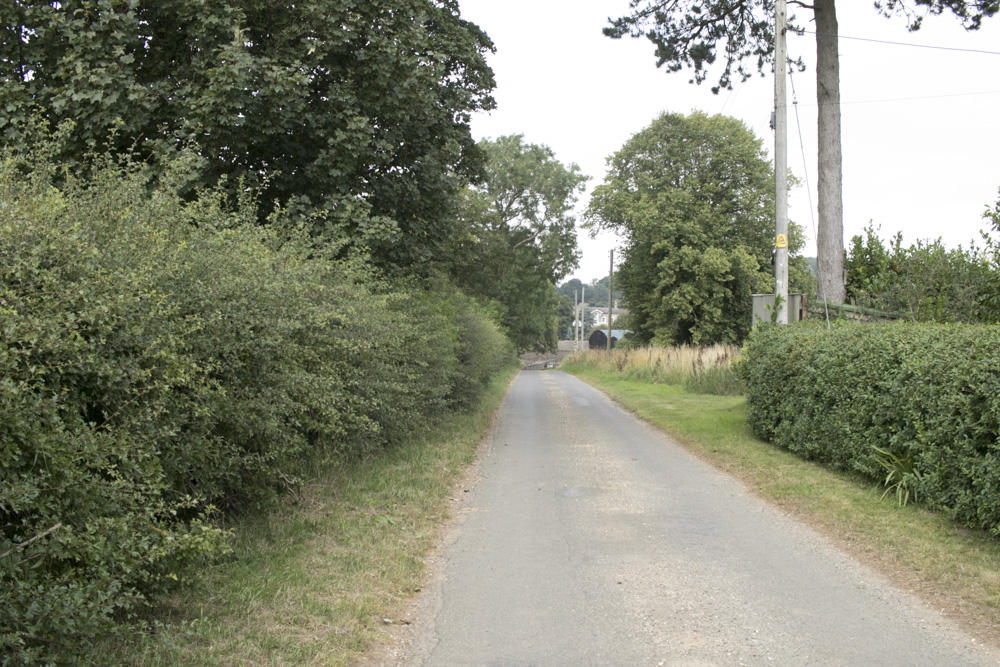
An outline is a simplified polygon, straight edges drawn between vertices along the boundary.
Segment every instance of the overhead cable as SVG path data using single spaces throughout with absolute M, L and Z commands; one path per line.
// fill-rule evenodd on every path
M 890 45 L 952 51 L 992 55 L 996 55 L 1000 56 L 1000 52 L 994 51 L 960 48 L 901 42 L 874 39 L 848 36 L 839 35 L 826 35 L 829 36 L 835 36 L 840 39 L 871 42 Z M 825 34 L 803 29 L 794 31 L 795 32 L 807 33 L 816 35 Z

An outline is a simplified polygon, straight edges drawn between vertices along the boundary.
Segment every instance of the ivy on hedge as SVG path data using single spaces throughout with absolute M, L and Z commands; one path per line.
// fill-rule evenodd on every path
M 858 324 L 844 322 L 829 330 L 808 323 L 785 327 L 765 326 L 748 341 L 737 371 L 747 384 L 748 420 L 757 436 L 809 458 L 881 481 L 885 477 L 876 447 L 913 462 L 918 474 L 910 481 L 923 503 L 945 511 L 966 526 L 1000 535 L 1000 326 L 920 324 L 904 322 Z
M 181 199 L 171 178 L 152 188 L 137 166 L 98 160 L 84 183 L 63 172 L 42 153 L 6 152 L 0 155 L 0 662 L 69 662 L 97 636 L 124 630 L 119 622 L 155 601 L 226 548 L 226 536 L 215 519 L 217 511 L 250 506 L 291 486 L 313 458 L 366 456 L 402 443 L 437 416 L 473 403 L 496 371 L 515 361 L 511 345 L 477 303 L 444 285 L 391 285 L 380 282 L 361 260 L 337 260 L 276 220 L 267 229 L 257 226 L 252 201 L 229 207 L 220 193 L 205 193 L 194 202 Z

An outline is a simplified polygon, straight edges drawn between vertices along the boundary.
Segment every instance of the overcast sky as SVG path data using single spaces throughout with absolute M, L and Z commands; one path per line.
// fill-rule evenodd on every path
M 907 245 L 921 239 L 942 239 L 950 248 L 978 241 L 985 208 L 997 200 L 1000 187 L 1000 54 L 1000 16 L 987 21 L 981 31 L 967 33 L 950 14 L 927 18 L 921 31 L 909 33 L 902 19 L 883 19 L 867 0 L 839 2 L 843 147 L 845 244 L 872 220 L 886 239 L 901 230 Z M 473 134 L 477 139 L 519 133 L 532 143 L 549 145 L 563 163 L 576 163 L 592 179 L 578 206 L 578 220 L 593 187 L 604 180 L 606 159 L 663 111 L 721 113 L 741 119 L 771 150 L 774 141 L 768 122 L 773 105 L 773 79 L 757 77 L 714 96 L 709 87 L 719 75 L 700 85 L 689 84 L 690 70 L 670 74 L 656 68 L 652 44 L 644 39 L 613 40 L 600 34 L 608 19 L 627 13 L 628 0 L 459 0 L 463 17 L 487 31 L 498 51 L 488 59 L 497 77 L 496 110 L 473 118 Z M 795 87 L 803 146 L 794 108 L 789 111 L 789 166 L 799 178 L 808 178 L 815 207 L 816 162 L 815 37 L 789 35 L 789 56 L 805 58 L 808 70 L 793 75 L 789 88 L 789 104 Z M 608 274 L 608 251 L 617 244 L 613 235 L 603 234 L 593 241 L 580 229 L 581 266 L 572 276 L 587 282 Z M 809 241 L 805 255 L 815 255 L 814 223 L 805 184 L 790 194 L 789 218 L 805 227 Z M 929 45 L 935 49 L 877 43 L 860 39 Z M 810 27 L 812 12 L 790 8 Z

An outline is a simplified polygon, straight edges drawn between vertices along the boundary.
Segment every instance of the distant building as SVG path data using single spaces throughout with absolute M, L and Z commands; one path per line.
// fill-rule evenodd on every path
M 608 339 L 605 330 L 595 329 L 591 334 L 588 341 L 588 349 L 602 350 L 607 348 Z M 618 341 L 631 339 L 633 335 L 631 331 L 623 330 L 611 330 L 611 348 L 615 348 Z
M 596 327 L 606 327 L 608 323 L 608 308 L 596 308 L 592 309 L 593 319 L 593 325 Z M 611 308 L 611 320 L 612 324 L 619 318 L 624 315 L 628 314 L 628 310 L 615 307 Z

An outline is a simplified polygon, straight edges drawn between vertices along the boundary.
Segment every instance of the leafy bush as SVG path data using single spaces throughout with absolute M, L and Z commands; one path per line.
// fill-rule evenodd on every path
M 944 325 L 894 322 L 863 325 L 844 323 L 829 330 L 808 324 L 782 327 L 765 326 L 750 340 L 736 369 L 747 385 L 748 419 L 757 436 L 802 455 L 843 469 L 854 470 L 880 482 L 885 477 L 885 453 L 907 464 L 906 489 L 930 506 L 945 510 L 965 525 L 1000 535 L 1000 327 L 984 325 Z
M 378 281 L 362 260 L 336 260 L 275 218 L 269 228 L 258 227 L 252 200 L 228 207 L 224 196 L 208 191 L 192 202 L 181 199 L 171 177 L 153 187 L 136 167 L 98 159 L 85 183 L 67 174 L 42 153 L 0 155 L 0 589 L 0 662 L 69 662 L 99 634 L 127 631 L 118 623 L 159 598 L 226 549 L 226 536 L 215 520 L 218 510 L 252 507 L 295 483 L 311 457 L 366 456 L 399 444 L 438 415 L 473 401 L 493 373 L 514 360 L 511 346 L 474 302 L 441 286 L 391 285 Z
M 948 249 L 939 241 L 921 241 L 904 248 L 901 233 L 897 233 L 886 246 L 878 236 L 875 229 L 869 224 L 863 236 L 857 235 L 852 238 L 846 261 L 848 295 L 856 298 L 858 303 L 893 315 L 898 318 L 924 322 L 998 323 L 998 311 L 992 304 L 996 302 L 996 244 L 986 235 L 987 249 L 979 249 L 973 243 L 967 248 Z

